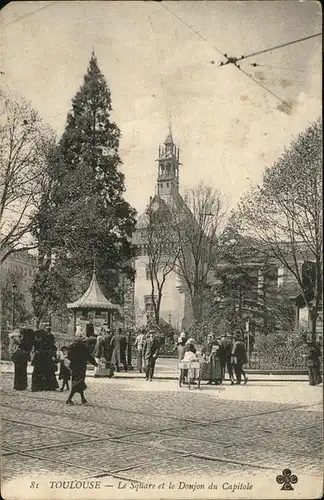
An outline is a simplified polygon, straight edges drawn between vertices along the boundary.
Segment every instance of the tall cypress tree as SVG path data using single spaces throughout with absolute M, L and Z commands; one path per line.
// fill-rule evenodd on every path
M 68 113 L 66 127 L 57 148 L 55 160 L 51 162 L 49 173 L 52 183 L 52 190 L 50 199 L 52 219 L 50 240 L 52 264 L 51 268 L 56 268 L 58 274 L 67 276 L 70 284 L 80 283 L 82 287 L 89 280 L 95 262 L 100 283 L 105 293 L 116 299 L 118 276 L 121 270 L 129 276 L 133 273 L 128 261 L 132 256 L 131 237 L 135 224 L 135 211 L 124 199 L 124 176 L 119 169 L 121 162 L 118 151 L 121 132 L 111 117 L 111 94 L 105 79 L 98 66 L 96 55 L 92 53 L 83 84 L 72 101 L 72 110 Z

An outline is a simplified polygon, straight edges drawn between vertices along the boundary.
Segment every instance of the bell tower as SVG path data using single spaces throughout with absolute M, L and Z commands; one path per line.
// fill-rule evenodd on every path
M 173 141 L 171 130 L 169 130 L 169 133 L 163 145 L 159 147 L 159 156 L 157 160 L 158 164 L 157 194 L 159 196 L 171 195 L 179 192 L 179 148 L 177 148 Z

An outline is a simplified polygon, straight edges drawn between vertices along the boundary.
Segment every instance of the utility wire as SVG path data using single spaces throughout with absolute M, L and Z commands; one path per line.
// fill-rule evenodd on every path
M 199 36 L 202 40 L 211 45 L 217 52 L 223 56 L 224 56 L 223 52 L 221 51 L 207 39 L 199 32 L 197 30 L 187 23 L 170 9 L 162 2 L 159 4 L 167 10 L 184 25 L 194 33 Z
M 289 106 L 289 104 L 276 94 L 256 79 L 251 75 L 249 74 L 240 67 L 236 65 L 237 69 L 240 71 L 257 84 L 269 93 L 274 97 L 281 101 L 285 106 Z
M 279 66 L 275 66 L 263 64 L 255 63 L 250 64 L 250 66 L 256 67 L 260 67 L 272 69 L 277 69 L 287 71 L 293 71 L 305 73 L 310 74 L 317 74 L 314 72 L 298 68 L 285 67 Z M 241 61 L 241 63 L 244 63 L 244 61 Z
M 312 35 L 296 40 L 288 42 L 266 49 L 249 54 L 237 60 L 245 59 L 258 55 L 266 53 L 272 51 L 301 42 L 310 39 L 317 37 L 322 35 L 322 33 L 319 33 Z
M 149 15 L 148 17 L 151 27 L 151 28 L 156 40 L 157 51 L 159 64 L 160 76 L 161 85 L 163 94 L 166 111 L 167 115 L 167 119 L 169 124 L 169 127 L 171 127 L 171 111 L 170 107 L 168 103 L 167 96 L 163 74 L 162 70 L 161 57 L 159 47 L 159 42 L 157 34 L 155 30 L 151 19 Z
M 5 28 L 5 27 L 20 21 L 40 11 L 45 9 L 58 2 L 58 0 L 48 3 L 45 5 L 21 17 L 7 23 L 2 27 Z

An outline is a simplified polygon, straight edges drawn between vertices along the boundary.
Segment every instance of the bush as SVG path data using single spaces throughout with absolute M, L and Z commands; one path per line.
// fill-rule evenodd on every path
M 298 369 L 305 370 L 307 367 L 306 360 L 303 356 L 305 349 L 304 336 L 301 332 L 288 335 L 282 333 L 278 333 L 269 335 L 265 335 L 261 334 L 256 336 L 255 343 L 255 358 L 260 369 Z

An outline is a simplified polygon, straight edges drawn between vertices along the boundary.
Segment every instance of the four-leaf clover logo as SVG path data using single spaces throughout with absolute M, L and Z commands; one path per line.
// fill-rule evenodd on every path
M 298 480 L 297 476 L 293 474 L 292 473 L 290 469 L 284 469 L 282 473 L 283 474 L 277 475 L 276 480 L 278 484 L 282 484 L 283 485 L 281 489 L 286 491 L 289 490 L 294 490 L 294 489 L 291 484 L 295 484 L 299 481 Z

